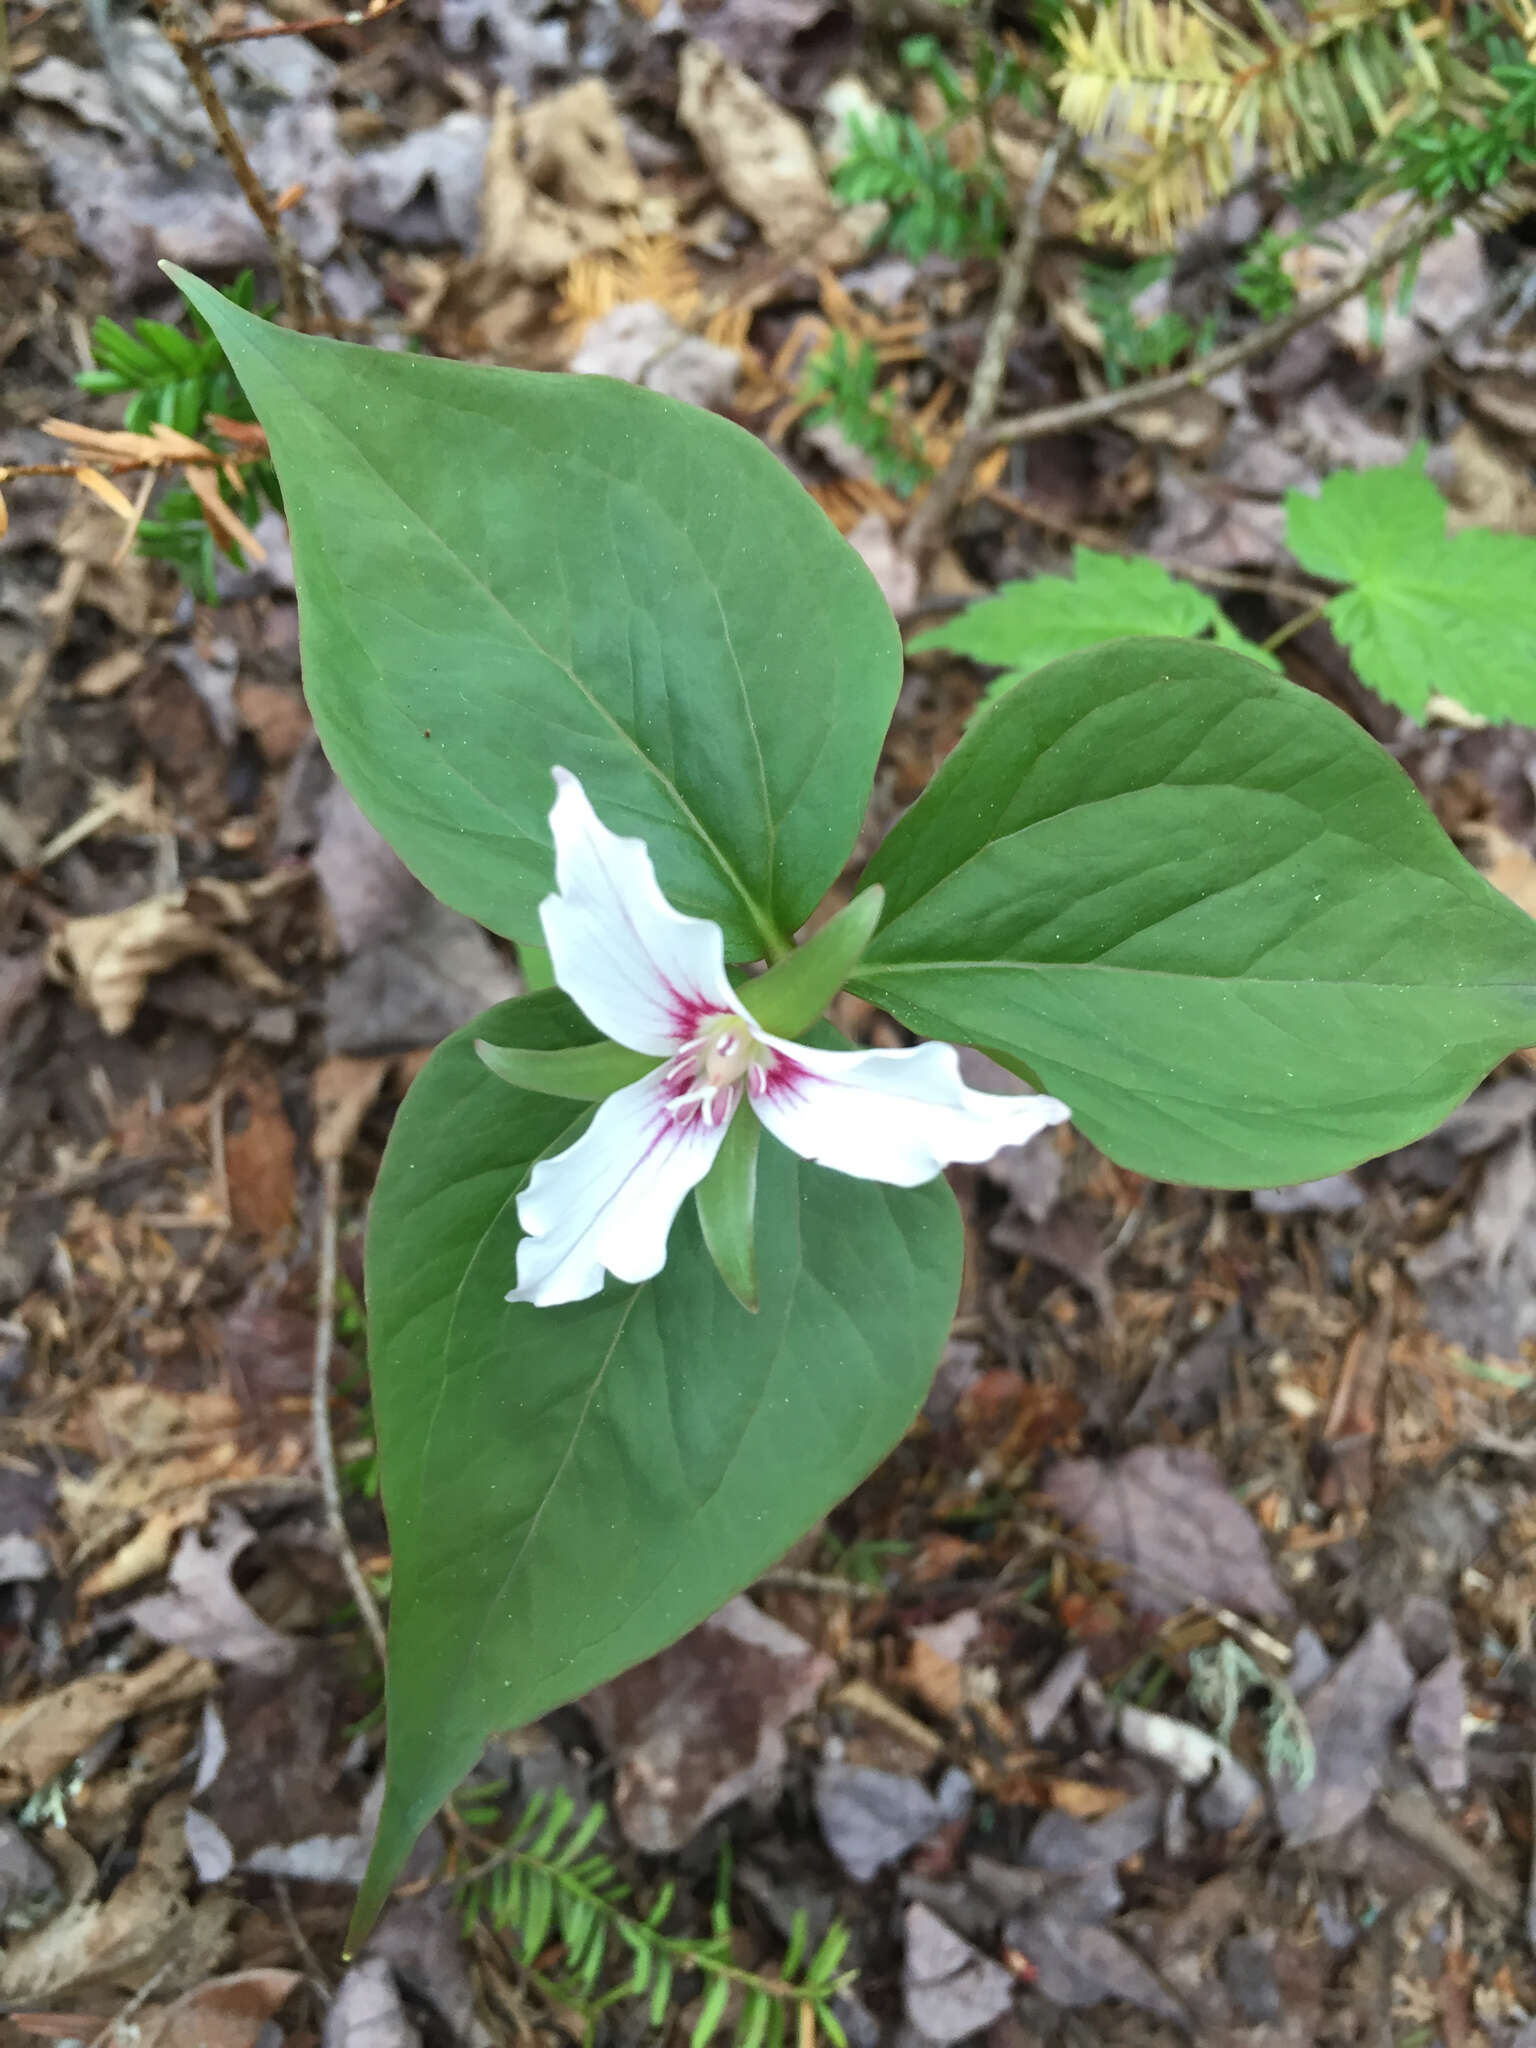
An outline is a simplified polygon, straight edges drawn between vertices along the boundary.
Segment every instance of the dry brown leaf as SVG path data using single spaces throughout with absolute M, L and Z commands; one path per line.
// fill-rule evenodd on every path
M 234 1562 L 254 1539 L 254 1531 L 231 1507 L 220 1507 L 205 1540 L 195 1532 L 184 1532 L 172 1561 L 167 1590 L 135 1602 L 128 1612 L 136 1626 L 163 1643 L 181 1646 L 192 1653 L 261 1672 L 278 1674 L 292 1667 L 297 1652 L 295 1640 L 268 1625 L 236 1590 L 230 1573 Z
M 0 1797 L 11 1800 L 38 1790 L 110 1730 L 129 1718 L 201 1696 L 215 1685 L 214 1666 L 171 1647 L 136 1671 L 94 1673 L 23 1703 L 0 1708 Z
M 148 2009 L 138 2016 L 138 2048 L 254 2048 L 264 2028 L 302 1980 L 299 1972 L 277 1969 L 252 1969 L 200 1984 L 169 2006 Z
M 114 694 L 139 673 L 144 666 L 144 655 L 136 649 L 121 648 L 89 664 L 76 679 L 73 687 L 75 695 L 93 699 L 103 698 Z
M 75 1569 L 90 1557 L 107 1559 L 83 1582 L 79 1593 L 89 1601 L 121 1590 L 166 1567 L 175 1539 L 185 1527 L 201 1525 L 217 1495 L 295 1471 L 307 1453 L 303 1430 L 276 1437 L 269 1430 L 245 1447 L 237 1435 L 246 1416 L 230 1394 L 214 1391 L 175 1394 L 136 1383 L 97 1390 L 64 1441 L 101 1462 L 89 1478 L 61 1473 L 58 1488 L 59 1509 L 77 1545 Z
M 71 1986 L 94 1980 L 118 1983 L 150 1974 L 177 1953 L 186 1955 L 189 1974 L 200 1951 L 210 1959 L 223 1945 L 234 1902 L 212 1894 L 194 1910 L 187 1900 L 189 1874 L 185 1840 L 186 1795 L 172 1795 L 156 1805 L 146 1820 L 136 1865 L 105 1900 L 79 1899 L 36 1932 L 12 1944 L 0 1959 L 0 1997 L 11 2003 L 52 1997 Z
M 241 1418 L 241 1407 L 231 1394 L 215 1390 L 176 1392 L 141 1383 L 132 1382 L 96 1389 L 90 1398 L 81 1445 L 99 1458 L 120 1458 L 131 1453 L 157 1455 L 176 1445 L 177 1440 L 192 1437 L 209 1439 L 234 1430 Z
M 689 42 L 680 54 L 678 118 L 693 136 L 710 171 L 731 204 L 756 223 L 769 247 L 783 252 L 810 253 L 829 265 L 854 259 L 867 239 L 868 221 L 840 221 L 816 148 L 806 128 L 709 42 Z
M 1053 1809 L 1083 1820 L 1093 1820 L 1114 1812 L 1126 1804 L 1131 1795 L 1124 1788 L 1065 1778 L 1050 1778 L 1045 1781 L 1044 1789 L 1048 1803 Z
M 316 1161 L 323 1164 L 344 1159 L 357 1135 L 362 1120 L 376 1098 L 392 1062 L 387 1058 L 356 1058 L 340 1054 L 324 1060 L 313 1076 L 312 1095 L 317 1120 L 311 1146 Z
M 103 429 L 54 417 L 47 417 L 40 422 L 41 429 L 51 436 L 100 457 L 121 459 L 159 461 L 167 451 L 153 436 L 124 430 Z
M 48 968 L 57 980 L 72 982 L 79 998 L 96 1013 L 105 1030 L 115 1036 L 128 1031 L 146 994 L 151 977 L 190 958 L 211 953 L 242 986 L 274 999 L 288 994 L 287 986 L 249 947 L 230 937 L 221 926 L 249 918 L 249 892 L 232 883 L 204 880 L 109 913 L 67 919 L 50 940 Z
M 789 1721 L 811 1709 L 820 1688 L 835 1670 L 831 1660 L 741 1596 L 671 1647 L 585 1696 L 582 1704 L 617 1771 L 613 1811 L 627 1839 L 647 1853 L 668 1853 L 683 1847 L 714 1814 L 749 1794 L 773 1796 L 782 1781 L 788 1753 L 784 1730 Z
M 1258 1525 L 1230 1491 L 1221 1469 L 1199 1449 L 1150 1444 L 1109 1462 L 1089 1458 L 1063 1459 L 1049 1470 L 1042 1489 L 1046 1497 L 1103 1557 L 1126 1567 L 1122 1595 L 1133 1612 L 1168 1617 L 1189 1604 L 1206 1603 L 1257 1616 L 1287 1613 L 1291 1603 L 1275 1577 Z
M 136 523 L 137 515 L 133 502 L 104 474 L 88 465 L 83 465 L 75 472 L 77 481 L 124 521 Z
M 958 1718 L 966 1702 L 965 1674 L 960 1663 L 936 1649 L 919 1636 L 911 1642 L 902 1675 L 905 1683 L 936 1713 L 950 1720 Z
M 267 561 L 267 551 L 263 545 L 221 496 L 217 481 L 209 469 L 189 463 L 183 473 L 186 482 L 200 502 L 209 525 L 220 540 L 237 546 L 256 564 Z
M 1471 421 L 1464 421 L 1447 443 L 1456 461 L 1455 481 L 1449 493 L 1451 506 L 1448 523 L 1453 530 L 1469 525 L 1516 533 L 1536 534 L 1536 485 L 1531 480 L 1527 465 L 1508 453 Z
M 1169 448 L 1198 459 L 1213 454 L 1226 436 L 1229 415 L 1227 407 L 1209 390 L 1188 389 L 1160 402 L 1126 410 L 1120 416 L 1121 422 L 1139 441 Z
M 644 227 L 638 211 L 644 193 L 608 91 L 600 80 L 588 79 L 520 112 L 511 89 L 502 90 L 495 101 L 482 196 L 482 239 L 476 274 L 482 289 L 510 279 L 536 284 L 558 278 L 577 258 L 627 245 Z
M 82 600 L 104 611 L 123 631 L 137 639 L 151 639 L 169 631 L 173 625 L 180 583 L 168 566 L 133 552 L 122 557 L 123 521 L 92 497 L 81 496 L 74 501 L 61 523 L 57 547 L 66 560 L 84 565 Z
M 1467 396 L 1475 408 L 1502 428 L 1528 439 L 1536 438 L 1536 380 L 1515 371 L 1489 373 L 1484 371 L 1468 381 Z
M 257 1069 L 245 1075 L 231 1088 L 226 1107 L 225 1163 L 231 1224 L 237 1233 L 264 1239 L 276 1238 L 293 1224 L 297 1196 L 296 1139 L 275 1078 L 269 1070 Z
M 205 1490 L 176 1505 L 153 1510 L 132 1537 L 105 1564 L 87 1576 L 78 1588 L 78 1598 L 86 1603 L 112 1596 L 167 1568 L 175 1540 L 184 1528 L 200 1523 L 207 1513 L 209 1498 Z

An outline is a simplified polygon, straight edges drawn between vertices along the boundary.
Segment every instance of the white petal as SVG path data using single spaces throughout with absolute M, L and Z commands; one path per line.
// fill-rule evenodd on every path
M 556 857 L 557 892 L 539 906 L 556 983 L 604 1035 L 637 1051 L 662 1054 L 690 1038 L 703 1018 L 737 1006 L 725 973 L 723 935 L 715 922 L 678 913 L 664 898 L 643 840 L 615 835 L 599 821 L 577 777 L 558 766 L 553 772 L 559 793 L 550 814 Z
M 953 1162 L 984 1162 L 1003 1146 L 1020 1143 L 1070 1116 L 1068 1105 L 1045 1095 L 999 1096 L 971 1089 L 961 1081 L 955 1049 L 935 1042 L 901 1050 L 825 1051 L 770 1037 L 764 1041 L 778 1054 L 751 1103 L 766 1129 L 801 1157 L 857 1177 L 903 1186 L 919 1185 Z
M 664 1264 L 669 1231 L 685 1195 L 704 1178 L 724 1138 L 728 1117 L 712 1128 L 699 1115 L 679 1122 L 669 1112 L 676 1090 L 659 1069 L 605 1099 L 584 1134 L 567 1150 L 536 1165 L 516 1207 L 525 1234 L 517 1250 L 517 1286 L 506 1299 L 545 1307 L 584 1299 L 600 1291 L 606 1272 L 633 1284 L 653 1277 Z

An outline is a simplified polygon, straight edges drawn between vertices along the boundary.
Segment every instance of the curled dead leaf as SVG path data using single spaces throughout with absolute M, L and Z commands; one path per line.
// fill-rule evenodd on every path
M 173 1795 L 158 1802 L 145 1822 L 137 1863 L 106 1899 L 79 1898 L 39 1930 L 11 1945 L 0 1959 L 0 1999 L 13 2003 L 49 1998 L 70 1986 L 93 1980 L 136 1981 L 182 1953 L 190 1975 L 200 1954 L 211 1958 L 224 1943 L 234 1902 L 213 1894 L 195 1908 L 189 1903 L 184 1824 L 186 1796 Z
M 598 251 L 620 249 L 646 228 L 640 210 L 644 194 L 608 90 L 599 79 L 587 79 L 521 111 L 510 88 L 498 93 L 486 155 L 482 200 L 482 240 L 476 270 L 483 288 L 508 279 L 540 284 L 560 276 L 575 260 Z M 656 230 L 671 223 L 658 221 L 650 225 Z
M 199 1697 L 214 1686 L 214 1666 L 173 1647 L 135 1671 L 94 1673 L 19 1704 L 0 1708 L 0 1798 L 11 1800 L 38 1790 L 114 1727 L 132 1717 Z
M 223 926 L 248 923 L 255 896 L 269 892 L 272 881 L 286 887 L 286 877 L 274 877 L 265 885 L 242 885 L 208 878 L 112 912 L 65 920 L 49 944 L 48 967 L 54 978 L 71 985 L 112 1036 L 126 1032 L 136 1016 L 152 976 L 195 956 L 213 955 L 242 986 L 267 997 L 280 998 L 289 992 L 286 984 L 248 946 L 228 935 Z
M 254 2048 L 265 2027 L 302 1979 L 298 1972 L 279 1969 L 251 1969 L 200 1984 L 166 2007 L 151 2008 L 139 2018 L 138 2048 Z
M 839 217 L 817 151 L 806 128 L 709 42 L 687 43 L 680 58 L 678 118 L 694 137 L 704 161 L 731 204 L 755 222 L 771 249 L 800 254 L 814 249 L 819 260 L 830 265 L 853 260 L 862 251 L 872 221 Z

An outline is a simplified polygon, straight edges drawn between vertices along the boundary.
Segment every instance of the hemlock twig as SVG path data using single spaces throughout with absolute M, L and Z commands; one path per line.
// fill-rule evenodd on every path
M 1041 236 L 1044 206 L 1062 162 L 1075 139 L 1063 129 L 1047 147 L 1029 187 L 1010 246 L 1000 271 L 997 296 L 985 333 L 979 361 L 963 417 L 962 433 L 943 469 L 930 485 L 903 536 L 903 548 L 920 565 L 933 553 L 981 455 L 992 445 L 989 430 L 1005 380 L 1008 351 L 1024 303 Z
M 1401 223 L 1375 249 L 1337 283 L 1300 301 L 1290 312 L 1176 370 L 1080 400 L 993 422 L 983 438 L 980 453 L 991 447 L 1034 440 L 1113 417 L 1204 384 L 1226 371 L 1273 349 L 1359 293 L 1397 263 L 1412 255 L 1454 218 L 1464 200 L 1459 196 L 1429 213 Z
M 271 248 L 278 273 L 285 317 L 298 330 L 308 332 L 317 326 L 334 336 L 338 325 L 321 286 L 311 274 L 253 166 L 236 131 L 200 45 L 186 32 L 177 0 L 149 0 L 159 26 L 181 62 L 207 116 L 220 149 Z
M 339 1158 L 322 1161 L 315 1342 L 311 1399 L 312 1430 L 326 1520 L 349 1587 L 382 1666 L 386 1659 L 386 1635 L 376 1600 L 362 1570 L 345 1523 L 329 1413 L 331 1352 L 333 1347 L 337 1283 L 337 1246 L 341 1164 Z

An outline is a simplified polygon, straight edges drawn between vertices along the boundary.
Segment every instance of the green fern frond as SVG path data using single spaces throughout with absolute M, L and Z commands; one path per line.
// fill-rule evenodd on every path
M 853 445 L 867 455 L 878 481 L 899 495 L 907 497 L 934 474 L 920 436 L 877 381 L 883 364 L 874 343 L 864 339 L 852 345 L 846 332 L 839 330 L 807 361 L 801 395 L 814 406 L 806 418 L 812 427 L 833 422 Z
M 951 256 L 994 255 L 1001 248 L 1006 222 L 1006 186 L 999 166 L 985 161 L 963 169 L 950 159 L 943 130 L 925 131 L 912 117 L 881 108 L 871 119 L 852 122 L 849 153 L 833 174 L 834 191 L 850 205 L 880 201 L 890 210 L 882 238 L 887 245 L 916 262 L 937 251 Z
M 516 1959 L 537 1989 L 583 2022 L 590 2038 L 601 2014 L 611 2005 L 644 2000 L 651 2029 L 661 2030 L 673 2011 L 680 1977 L 704 1980 L 688 2048 L 707 2048 L 730 2019 L 735 2048 L 782 2048 L 788 2039 L 825 2041 L 847 2048 L 832 2003 L 852 1980 L 844 1965 L 849 1931 L 836 1923 L 810 1956 L 804 1915 L 796 1916 L 787 1953 L 777 1974 L 757 1973 L 736 1964 L 729 1901 L 729 1864 L 723 1863 L 708 1935 L 669 1934 L 666 1929 L 676 1889 L 667 1882 L 644 1913 L 632 1901 L 630 1887 L 609 1856 L 592 1846 L 608 1817 L 600 1804 L 579 1817 L 571 1797 L 560 1791 L 532 1797 L 503 1847 L 459 1886 L 459 1902 L 466 1932 L 485 1922 L 514 1940 Z

